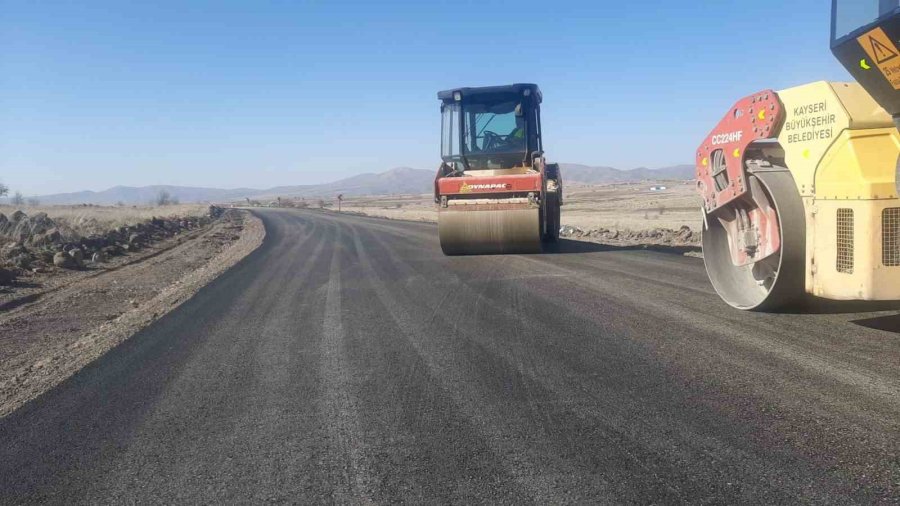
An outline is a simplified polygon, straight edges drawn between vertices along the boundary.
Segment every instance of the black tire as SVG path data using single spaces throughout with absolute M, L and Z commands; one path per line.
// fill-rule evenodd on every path
M 561 223 L 561 205 L 559 199 L 558 193 L 554 192 L 547 192 L 546 197 L 547 201 L 545 227 L 543 238 L 544 242 L 550 243 L 554 243 L 558 242 Z

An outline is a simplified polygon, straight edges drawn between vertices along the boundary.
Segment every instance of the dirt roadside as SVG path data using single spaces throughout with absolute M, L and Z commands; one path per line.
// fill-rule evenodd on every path
M 650 181 L 650 182 L 601 185 L 572 184 L 566 191 L 566 201 L 562 214 L 560 235 L 564 238 L 626 248 L 647 248 L 698 256 L 700 252 L 700 231 L 699 206 L 694 186 L 681 181 Z M 350 214 L 419 222 L 436 222 L 438 214 L 431 195 L 395 195 L 384 196 L 348 197 L 343 200 L 341 211 Z M 650 187 L 663 189 L 651 192 Z M 328 211 L 337 211 L 333 205 Z
M 207 284 L 257 248 L 266 234 L 262 222 L 249 212 L 233 210 L 204 228 L 161 242 L 114 268 L 96 272 L 79 272 L 40 288 L 26 285 L 14 297 L 7 295 L 0 311 L 0 418 L 61 382 L 135 333 L 178 306 Z

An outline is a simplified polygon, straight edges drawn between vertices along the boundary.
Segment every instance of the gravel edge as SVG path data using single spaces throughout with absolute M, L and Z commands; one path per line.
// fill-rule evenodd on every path
M 225 272 L 258 248 L 262 243 L 266 234 L 265 228 L 260 218 L 248 211 L 240 211 L 244 215 L 242 228 L 239 239 L 213 257 L 202 267 L 188 273 L 179 281 L 168 286 L 153 298 L 141 304 L 139 308 L 125 314 L 113 321 L 103 324 L 61 351 L 52 349 L 40 362 L 52 367 L 51 371 L 44 370 L 39 381 L 29 382 L 27 388 L 18 388 L 14 395 L 0 400 L 0 418 L 5 417 L 26 403 L 66 380 L 80 370 L 141 330 L 187 301 L 202 288 Z

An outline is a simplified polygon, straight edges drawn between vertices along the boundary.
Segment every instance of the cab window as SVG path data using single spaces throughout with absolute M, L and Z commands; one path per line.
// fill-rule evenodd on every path
M 900 7 L 900 0 L 834 0 L 833 11 L 834 18 L 833 22 L 832 41 L 845 37 L 860 28 L 873 23 L 880 17 L 892 14 Z

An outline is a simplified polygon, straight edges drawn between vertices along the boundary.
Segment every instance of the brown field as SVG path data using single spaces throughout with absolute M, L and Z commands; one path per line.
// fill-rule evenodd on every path
M 661 181 L 602 185 L 588 185 L 572 184 L 565 187 L 565 203 L 562 213 L 562 224 L 586 230 L 603 228 L 624 231 L 646 231 L 658 229 L 678 229 L 685 225 L 696 231 L 700 231 L 700 202 L 692 182 L 678 181 Z M 371 216 L 418 221 L 437 221 L 437 215 L 431 195 L 404 195 L 398 196 L 349 197 L 342 202 L 342 211 L 355 212 Z M 666 190 L 652 193 L 649 188 L 658 185 L 667 186 Z

